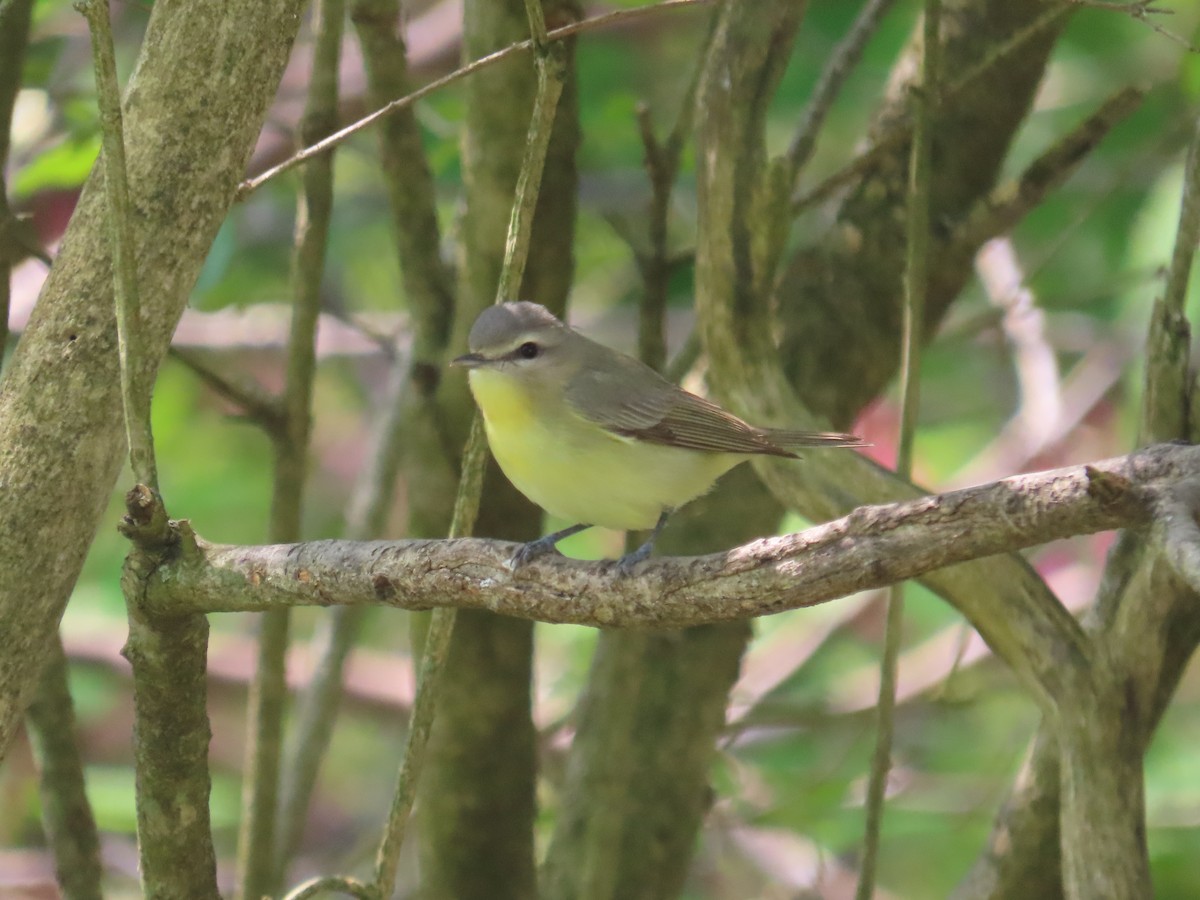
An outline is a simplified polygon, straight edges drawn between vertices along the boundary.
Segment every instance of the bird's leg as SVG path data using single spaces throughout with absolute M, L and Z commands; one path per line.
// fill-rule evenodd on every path
M 650 556 L 655 541 L 665 525 L 672 510 L 666 508 L 661 514 L 647 541 L 636 550 L 621 557 L 616 564 L 622 575 L 632 575 L 632 569 L 638 564 L 644 561 Z
M 556 545 L 559 541 L 592 527 L 590 524 L 576 524 L 522 545 L 509 560 L 509 566 L 514 570 L 535 559 L 540 556 L 557 551 Z

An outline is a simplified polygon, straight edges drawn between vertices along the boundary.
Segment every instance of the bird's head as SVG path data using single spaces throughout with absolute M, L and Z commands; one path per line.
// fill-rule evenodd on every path
M 451 365 L 474 371 L 490 370 L 530 384 L 551 380 L 561 383 L 578 365 L 578 360 L 568 350 L 580 337 L 544 307 L 535 303 L 522 301 L 494 305 L 484 310 L 472 326 L 468 339 L 469 353 L 452 360 Z

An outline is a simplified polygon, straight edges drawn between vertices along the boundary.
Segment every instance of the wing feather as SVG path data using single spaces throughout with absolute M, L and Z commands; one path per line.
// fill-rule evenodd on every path
M 709 452 L 770 455 L 795 458 L 794 448 L 810 446 L 862 446 L 862 441 L 852 435 L 827 432 L 807 432 L 758 429 L 712 402 L 675 386 L 635 359 L 614 354 L 619 363 L 580 371 L 571 380 L 566 389 L 566 396 L 573 409 L 583 417 L 618 435 L 651 443 Z

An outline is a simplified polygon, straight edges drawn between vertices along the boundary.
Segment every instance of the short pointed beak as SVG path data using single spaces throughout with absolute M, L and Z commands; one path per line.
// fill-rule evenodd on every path
M 450 363 L 451 367 L 460 367 L 469 369 L 479 367 L 489 361 L 479 353 L 469 353 L 453 359 Z

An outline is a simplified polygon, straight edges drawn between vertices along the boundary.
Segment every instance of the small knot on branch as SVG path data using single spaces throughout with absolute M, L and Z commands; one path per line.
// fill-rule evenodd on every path
M 140 550 L 157 552 L 178 542 L 160 495 L 147 485 L 138 483 L 126 495 L 126 514 L 118 525 L 118 531 Z
M 1118 474 L 1101 470 L 1091 466 L 1085 466 L 1084 470 L 1088 481 L 1087 489 L 1088 495 L 1094 499 L 1105 509 L 1109 510 L 1122 507 L 1133 500 L 1134 486 L 1127 478 Z

